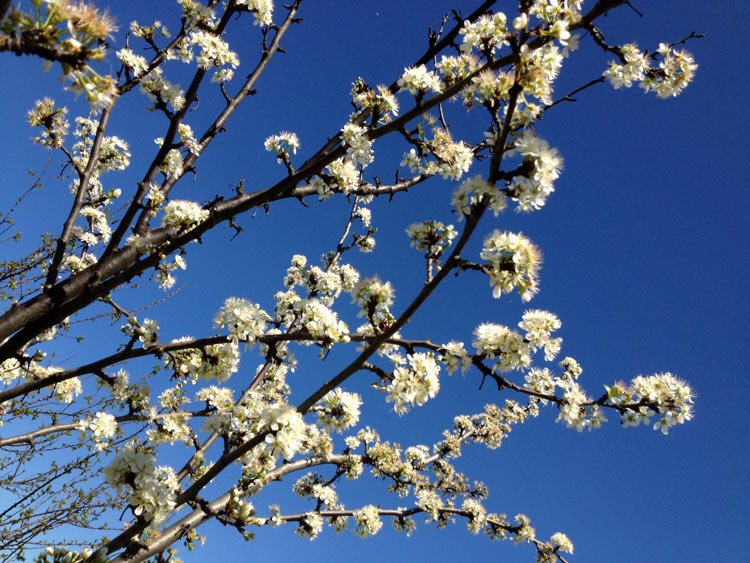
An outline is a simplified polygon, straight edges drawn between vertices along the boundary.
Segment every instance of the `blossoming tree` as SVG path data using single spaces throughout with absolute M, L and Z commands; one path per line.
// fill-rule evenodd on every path
M 536 123 L 549 111 L 568 111 L 574 94 L 607 83 L 616 89 L 637 85 L 663 99 L 679 95 L 697 69 L 681 38 L 642 51 L 636 44 L 608 44 L 599 20 L 619 8 L 634 9 L 627 0 L 555 0 L 485 1 L 469 13 L 453 13 L 431 30 L 423 54 L 389 84 L 371 85 L 362 77 L 352 81 L 350 118 L 332 126 L 326 143 L 307 151 L 295 132 L 270 131 L 263 147 L 247 147 L 277 165 L 276 181 L 249 189 L 238 164 L 237 185 L 229 192 L 191 196 L 184 180 L 197 172 L 207 150 L 282 51 L 283 40 L 303 20 L 305 1 L 275 6 L 271 0 L 178 0 L 170 25 L 144 18 L 118 30 L 108 13 L 80 0 L 36 0 L 14 7 L 2 3 L 0 50 L 41 58 L 60 69 L 69 89 L 85 96 L 91 113 L 75 117 L 50 97 L 41 98 L 27 113 L 38 142 L 60 162 L 71 195 L 58 234 L 45 236 L 34 250 L 0 263 L 3 310 L 0 319 L 0 485 L 7 494 L 0 510 L 0 552 L 14 559 L 29 549 L 41 561 L 174 561 L 176 546 L 196 541 L 201 524 L 214 518 L 250 540 L 264 526 L 292 526 L 312 540 L 328 526 L 370 537 L 387 521 L 410 535 L 418 517 L 442 526 L 464 520 L 471 532 L 533 545 L 539 561 L 563 560 L 574 548 L 565 533 L 538 538 L 528 516 L 493 513 L 485 487 L 459 472 L 455 463 L 468 443 L 497 449 L 513 428 L 551 408 L 568 428 L 592 430 L 614 416 L 624 426 L 647 424 L 664 433 L 691 418 L 691 387 L 670 372 L 636 376 L 629 382 L 613 382 L 602 392 L 585 391 L 580 363 L 562 354 L 561 321 L 553 312 L 529 308 L 518 318 L 476 323 L 474 333 L 441 343 L 410 330 L 409 321 L 436 302 L 434 293 L 449 277 L 485 276 L 492 298 L 530 302 L 539 291 L 541 251 L 526 235 L 501 228 L 507 212 L 532 213 L 545 205 L 563 168 L 563 156 L 544 139 Z M 162 338 L 159 327 L 161 303 L 140 299 L 133 280 L 146 276 L 170 296 L 192 245 L 222 225 L 243 238 L 243 217 L 274 208 L 284 200 L 300 200 L 310 215 L 341 202 L 340 234 L 321 257 L 294 254 L 273 295 L 222 296 L 223 304 L 199 337 Z M 371 210 L 378 198 L 408 207 L 432 184 L 451 185 L 453 225 L 432 218 L 413 223 L 405 232 L 425 273 L 416 293 L 396 292 L 387 264 L 376 274 L 359 254 L 372 251 L 378 234 Z M 403 446 L 387 440 L 361 414 L 365 400 L 393 416 L 413 415 L 440 392 L 441 379 L 457 372 L 495 383 L 482 412 L 455 413 L 452 428 L 435 430 L 438 442 Z M 131 165 L 129 141 L 109 134 L 110 119 L 129 97 L 148 107 L 162 132 L 135 183 L 114 189 L 111 178 Z M 560 95 L 553 87 L 563 65 L 580 49 L 602 50 L 611 60 L 594 79 Z M 307 501 L 305 512 L 284 512 L 278 505 L 254 506 L 250 499 L 276 480 Z M 347 499 L 348 480 L 381 479 L 398 499 L 353 506 Z M 86 360 L 76 365 L 63 360 L 71 336 L 81 340 Z M 120 337 L 86 348 L 87 338 L 115 323 Z M 403 155 L 395 161 L 374 163 L 380 146 L 390 143 Z M 239 27 L 254 39 L 230 46 L 231 29 Z M 0 217 L 4 232 L 12 234 L 14 207 Z M 102 531 L 99 541 L 78 536 L 81 528 Z M 395 172 L 394 182 L 381 181 L 374 170 Z M 353 382 L 365 378 L 371 387 L 355 393 Z M 171 73 L 188 80 L 183 89 Z

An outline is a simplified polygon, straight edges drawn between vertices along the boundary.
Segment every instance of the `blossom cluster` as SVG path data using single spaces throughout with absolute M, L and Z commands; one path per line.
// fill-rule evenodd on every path
M 487 519 L 487 512 L 485 508 L 478 499 L 468 498 L 463 501 L 462 510 L 468 514 L 467 525 L 469 531 L 474 534 L 478 534 L 485 526 Z
M 164 174 L 165 178 L 177 180 L 181 177 L 184 171 L 184 162 L 182 154 L 178 148 L 170 148 L 164 157 L 159 168 L 159 171 Z M 164 143 L 164 138 L 156 138 L 155 143 L 161 148 Z
M 465 21 L 459 33 L 463 38 L 461 46 L 462 52 L 467 53 L 477 49 L 480 53 L 492 54 L 504 45 L 508 45 L 508 39 L 509 35 L 507 27 L 507 16 L 501 12 L 483 15 L 472 22 Z
M 313 540 L 322 532 L 324 523 L 322 517 L 316 512 L 308 512 L 300 522 L 296 532 L 299 536 L 307 537 L 311 540 Z
M 73 273 L 76 273 L 81 271 L 96 263 L 97 259 L 94 254 L 87 252 L 83 252 L 78 255 L 72 254 L 65 257 L 61 265 L 61 270 L 67 270 Z
M 243 526 L 252 523 L 257 523 L 259 519 L 253 518 L 256 512 L 253 504 L 243 499 L 242 494 L 236 487 L 230 492 L 230 497 L 225 509 L 228 521 L 236 525 Z
M 442 55 L 439 61 L 436 63 L 435 68 L 441 73 L 446 84 L 451 85 L 461 80 L 467 79 L 479 66 L 479 60 L 473 54 L 467 53 L 463 53 L 456 55 Z
M 405 414 L 412 405 L 422 406 L 430 399 L 436 396 L 440 388 L 439 375 L 440 367 L 432 353 L 415 353 L 407 356 L 408 366 L 399 366 L 394 369 L 392 380 L 387 388 L 388 393 L 387 402 L 394 402 L 394 410 L 399 414 Z
M 497 217 L 507 206 L 507 198 L 506 194 L 495 186 L 484 180 L 481 175 L 475 175 L 463 181 L 454 192 L 452 201 L 454 208 L 458 211 L 460 220 L 469 215 L 473 207 L 483 202 Z
M 260 417 L 261 424 L 269 429 L 270 433 L 266 436 L 265 441 L 272 449 L 275 454 L 280 455 L 285 459 L 290 459 L 303 448 L 307 428 L 301 415 L 294 407 L 283 404 L 272 404 L 266 406 Z
M 654 91 L 659 98 L 675 97 L 680 94 L 694 78 L 697 66 L 691 54 L 684 50 L 676 50 L 662 42 L 656 52 L 662 57 L 658 69 L 648 75 L 643 81 L 641 87 L 647 92 Z
M 118 370 L 115 374 L 111 383 L 109 383 L 110 392 L 113 399 L 123 405 L 127 405 L 132 412 L 143 412 L 149 409 L 150 401 L 150 387 L 145 383 L 139 383 L 131 384 L 129 380 L 129 374 L 124 370 Z
M 269 26 L 273 23 L 272 18 L 274 6 L 273 0 L 237 0 L 236 4 L 239 6 L 244 6 L 255 14 L 255 25 L 262 26 Z
M 471 86 L 464 94 L 464 99 L 468 105 L 473 105 L 472 97 L 481 103 L 491 107 L 496 106 L 498 101 L 508 97 L 509 93 L 514 81 L 514 77 L 509 73 L 501 71 L 496 72 L 490 69 L 485 69 L 471 79 Z
M 380 85 L 375 89 L 371 89 L 360 77 L 352 86 L 352 102 L 361 108 L 370 110 L 377 115 L 377 121 L 389 122 L 393 117 L 398 116 L 399 110 L 399 105 L 397 99 L 387 86 Z
M 473 344 L 478 354 L 491 359 L 497 358 L 492 370 L 502 373 L 530 367 L 531 363 L 531 348 L 520 333 L 500 324 L 484 323 L 477 327 Z
M 63 547 L 58 546 L 54 547 L 48 547 L 34 558 L 34 563 L 86 563 L 93 553 L 91 549 L 84 549 L 80 552 Z
M 643 81 L 650 66 L 650 61 L 648 55 L 640 51 L 635 43 L 631 43 L 620 46 L 619 51 L 624 61 L 619 64 L 613 61 L 610 62 L 608 68 L 603 74 L 605 78 L 609 81 L 613 88 L 618 89 L 625 87 L 631 87 L 633 83 Z
M 383 282 L 377 275 L 361 279 L 353 289 L 352 294 L 354 300 L 361 308 L 360 312 L 358 316 L 362 317 L 366 316 L 372 322 L 379 316 L 387 314 L 394 301 L 395 295 L 395 290 L 390 282 Z
M 562 338 L 552 338 L 551 333 L 561 328 L 561 322 L 557 316 L 547 311 L 539 310 L 529 310 L 524 313 L 518 327 L 525 331 L 525 340 L 534 352 L 538 349 L 544 349 L 545 361 L 552 361 L 556 357 L 560 350 L 562 342 Z
M 89 430 L 99 452 L 107 447 L 110 439 L 116 434 L 118 426 L 114 416 L 102 411 L 98 411 L 94 416 L 85 418 L 79 422 L 78 429 L 84 436 Z
M 525 45 L 522 49 L 522 60 L 524 64 L 524 71 L 520 79 L 520 83 L 523 87 L 523 97 L 518 120 L 532 122 L 538 117 L 539 107 L 529 101 L 530 97 L 536 98 L 542 104 L 547 105 L 551 104 L 555 81 L 559 75 L 563 62 L 564 54 L 555 43 L 549 42 L 536 49 L 527 49 Z
M 324 170 L 324 173 L 311 179 L 311 184 L 317 191 L 320 195 L 322 200 L 328 197 L 335 191 L 339 191 L 345 194 L 348 194 L 359 187 L 361 182 L 361 174 L 356 165 L 350 158 L 344 157 L 332 161 Z
M 647 376 L 636 376 L 629 387 L 621 383 L 607 389 L 609 401 L 617 405 L 626 405 L 630 407 L 621 413 L 621 419 L 624 426 L 637 426 L 642 423 L 649 424 L 651 416 L 658 416 L 653 428 L 667 434 L 670 429 L 678 424 L 682 424 L 692 419 L 693 415 L 692 409 L 694 394 L 689 385 L 669 372 Z
M 149 444 L 153 447 L 166 443 L 173 444 L 177 442 L 190 443 L 191 429 L 187 423 L 190 417 L 189 413 L 183 412 L 174 412 L 164 414 L 153 418 L 153 425 L 146 432 Z M 163 394 L 161 398 L 163 403 L 167 402 L 167 397 Z
M 181 110 L 185 104 L 185 96 L 184 92 L 178 84 L 174 84 L 164 77 L 161 67 L 156 67 L 140 79 L 140 88 L 149 98 L 158 104 L 169 105 L 176 111 Z M 138 68 L 143 68 L 140 64 Z M 125 59 L 122 63 L 126 64 Z
M 364 168 L 370 164 L 373 160 L 372 142 L 367 136 L 367 129 L 354 123 L 347 123 L 342 130 L 342 137 L 347 149 L 347 153 L 350 157 L 355 165 L 358 164 Z
M 357 424 L 360 416 L 360 408 L 362 404 L 361 396 L 355 393 L 346 392 L 339 388 L 337 388 L 326 395 L 321 402 L 319 410 L 319 418 L 322 424 L 326 427 L 340 432 Z
M 557 420 L 565 423 L 568 428 L 574 428 L 579 432 L 587 428 L 590 430 L 600 427 L 603 422 L 607 420 L 602 411 L 601 407 L 597 405 L 591 405 L 591 399 L 585 392 L 578 382 L 565 378 L 557 378 L 556 383 L 563 391 L 563 400 L 559 407 L 559 413 Z
M 420 223 L 415 223 L 409 226 L 406 230 L 407 235 L 411 240 L 411 245 L 420 251 L 424 251 L 429 259 L 438 259 L 451 244 L 457 233 L 453 225 L 445 225 L 441 222 L 437 221 L 425 221 Z
M 227 42 L 213 33 L 203 30 L 194 30 L 189 34 L 188 41 L 191 45 L 199 48 L 200 52 L 196 59 L 199 68 L 206 70 L 227 65 L 233 68 L 239 67 L 239 59 L 236 53 L 230 50 Z
M 81 208 L 80 215 L 88 222 L 88 232 L 82 232 L 78 235 L 78 239 L 90 246 L 96 245 L 101 242 L 105 243 L 109 241 L 112 232 L 106 214 L 100 208 L 89 206 Z
M 21 362 L 17 359 L 12 357 L 2 361 L 0 364 L 0 382 L 1 382 L 7 385 L 21 377 L 24 372 Z
M 310 295 L 327 305 L 332 305 L 342 292 L 352 292 L 359 280 L 359 272 L 349 264 L 334 263 L 329 265 L 324 269 L 317 266 L 308 266 L 306 257 L 302 255 L 294 255 L 284 280 L 285 287 L 292 288 L 296 286 L 305 288 Z M 298 306 L 292 294 L 285 294 L 284 300 L 292 299 L 291 307 L 299 311 L 302 307 Z M 280 315 L 279 320 L 284 320 L 284 315 Z
M 37 101 L 34 106 L 27 114 L 27 120 L 31 126 L 42 127 L 43 131 L 39 136 L 34 138 L 34 142 L 41 144 L 47 148 L 57 148 L 61 147 L 68 131 L 69 123 L 66 118 L 67 110 L 65 107 L 57 108 L 53 99 L 47 97 Z
M 280 163 L 282 160 L 282 155 L 287 155 L 288 157 L 289 152 L 296 153 L 300 146 L 300 142 L 298 137 L 295 133 L 283 131 L 280 133 L 267 137 L 264 143 L 264 147 L 266 151 L 275 152 Z
M 165 466 L 156 467 L 154 455 L 146 451 L 128 447 L 115 457 L 109 466 L 104 469 L 105 481 L 119 492 L 124 492 L 136 516 L 143 516 L 151 523 L 157 525 L 165 520 L 175 507 L 176 491 L 180 488 L 175 474 L 171 467 Z
M 660 59 L 658 67 L 651 67 L 651 57 L 646 53 L 641 52 L 635 43 L 629 43 L 617 48 L 622 59 L 619 63 L 612 61 L 603 75 L 615 89 L 632 86 L 634 82 L 639 82 L 642 89 L 647 92 L 655 92 L 659 98 L 667 98 L 679 95 L 693 79 L 698 66 L 690 53 L 684 50 L 675 49 L 669 45 L 661 43 L 654 56 L 658 56 Z
M 580 432 L 585 429 L 592 430 L 599 427 L 607 420 L 600 405 L 592 401 L 577 381 L 583 371 L 575 359 L 568 357 L 562 360 L 559 365 L 565 370 L 561 376 L 555 377 L 549 369 L 533 369 L 526 376 L 526 387 L 538 393 L 553 396 L 556 386 L 562 390 L 562 399 L 556 400 L 559 410 L 557 421 L 565 423 L 567 427 L 574 428 Z M 537 398 L 536 401 L 546 404 L 546 400 Z
M 338 319 L 336 313 L 319 300 L 311 299 L 298 301 L 295 305 L 300 308 L 301 312 L 302 324 L 309 333 L 312 338 L 323 346 L 330 347 L 333 343 L 349 341 L 348 330 L 348 326 L 342 321 Z
M 170 351 L 165 356 L 166 366 L 177 374 L 183 376 L 188 376 L 193 381 L 200 380 L 215 380 L 221 383 L 229 379 L 232 374 L 236 373 L 239 367 L 240 356 L 238 344 L 234 342 L 207 345 L 201 349 L 191 348 Z M 173 344 L 182 341 L 190 341 L 190 337 L 172 341 Z
M 148 70 L 148 62 L 144 57 L 135 53 L 130 48 L 122 48 L 116 52 L 116 56 L 128 71 L 135 77 L 143 76 Z
M 408 91 L 411 95 L 424 94 L 429 92 L 440 93 L 443 89 L 443 85 L 441 80 L 434 72 L 430 71 L 423 64 L 418 66 L 406 68 L 397 82 L 398 87 L 402 91 Z
M 174 287 L 177 280 L 175 276 L 171 273 L 179 269 L 182 270 L 187 270 L 187 265 L 186 261 L 182 255 L 179 254 L 174 256 L 171 261 L 166 258 L 159 263 L 153 277 L 157 281 L 159 288 L 166 291 Z
M 204 209 L 198 204 L 192 201 L 175 199 L 170 201 L 164 208 L 163 226 L 185 228 L 192 226 L 207 219 L 209 215 L 209 211 Z
M 454 373 L 460 369 L 462 373 L 466 373 L 470 368 L 472 364 L 472 359 L 466 350 L 462 342 L 452 341 L 442 347 L 440 360 L 445 364 L 447 369 L 450 374 Z
M 380 519 L 379 511 L 377 507 L 373 505 L 368 505 L 358 510 L 354 511 L 353 516 L 356 526 L 355 532 L 358 536 L 367 537 L 375 535 L 379 532 L 383 525 Z
M 180 144 L 186 148 L 191 155 L 195 156 L 199 156 L 201 150 L 199 141 L 196 138 L 191 126 L 185 123 L 180 123 L 178 127 L 178 133 L 180 141 Z
M 490 279 L 490 283 L 493 288 L 493 297 L 498 298 L 503 294 L 511 293 L 516 287 L 523 301 L 529 301 L 538 291 L 538 273 L 541 262 L 541 251 L 530 240 L 520 233 L 502 232 L 494 230 L 484 241 L 480 256 L 486 263 L 485 269 Z
M 224 304 L 215 317 L 214 321 L 215 327 L 228 328 L 234 343 L 241 341 L 251 345 L 257 338 L 265 333 L 267 322 L 271 320 L 268 314 L 261 309 L 259 305 L 252 303 L 245 299 L 232 297 L 225 300 Z
M 298 495 L 304 498 L 311 498 L 319 501 L 331 509 L 339 508 L 338 496 L 333 486 L 324 484 L 325 480 L 323 476 L 315 473 L 309 473 L 298 479 L 293 488 L 294 492 Z
M 556 149 L 550 147 L 546 141 L 530 133 L 526 132 L 515 140 L 513 149 L 522 155 L 524 163 L 531 169 L 527 174 L 514 177 L 512 184 L 513 197 L 518 200 L 519 211 L 530 211 L 540 209 L 545 203 L 547 198 L 554 190 L 554 182 L 559 176 L 564 162 Z
M 76 396 L 81 394 L 83 390 L 79 377 L 72 377 L 54 385 L 53 393 L 54 397 L 61 402 L 67 404 L 71 404 Z M 44 376 L 48 376 L 58 371 L 62 371 L 62 368 L 46 368 Z
M 468 171 L 474 160 L 474 153 L 471 147 L 463 141 L 454 141 L 448 131 L 440 128 L 434 128 L 432 139 L 425 139 L 423 145 L 437 160 L 428 160 L 420 156 L 416 149 L 412 149 L 404 155 L 401 165 L 406 166 L 413 172 L 425 175 L 441 174 L 444 179 L 458 180 Z
M 208 28 L 216 24 L 216 16 L 213 9 L 196 0 L 178 0 L 183 12 L 183 16 L 190 27 L 199 27 Z

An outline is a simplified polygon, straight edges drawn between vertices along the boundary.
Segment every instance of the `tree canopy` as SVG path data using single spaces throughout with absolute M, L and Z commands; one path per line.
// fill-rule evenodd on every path
M 470 532 L 527 545 L 540 561 L 566 561 L 574 546 L 559 522 L 560 533 L 538 534 L 533 514 L 506 510 L 464 465 L 477 449 L 499 449 L 517 426 L 557 423 L 581 432 L 605 425 L 646 426 L 666 435 L 693 418 L 694 391 L 683 378 L 661 369 L 588 381 L 586 368 L 564 344 L 564 318 L 535 301 L 543 288 L 542 257 L 555 250 L 536 243 L 532 231 L 564 173 L 565 136 L 546 127 L 560 113 L 572 113 L 574 123 L 586 124 L 585 96 L 592 90 L 638 88 L 652 98 L 675 99 L 693 79 L 697 66 L 686 45 L 701 36 L 665 30 L 663 42 L 652 45 L 609 39 L 609 22 L 638 9 L 625 0 L 484 2 L 472 8 L 435 13 L 427 34 L 416 28 L 409 40 L 416 54 L 391 65 L 360 60 L 361 76 L 337 76 L 335 53 L 300 75 L 321 74 L 333 84 L 346 83 L 345 102 L 335 115 L 320 115 L 318 93 L 295 80 L 293 36 L 306 25 L 304 0 L 282 5 L 266 0 L 197 1 L 124 9 L 67 0 L 40 0 L 2 8 L 0 50 L 44 60 L 79 99 L 65 105 L 52 98 L 71 97 L 64 91 L 41 93 L 26 117 L 49 159 L 16 194 L 0 219 L 5 250 L 0 265 L 0 416 L 0 554 L 11 560 L 25 555 L 43 561 L 173 561 L 200 542 L 203 524 L 214 520 L 245 541 L 285 526 L 312 540 L 329 528 L 376 536 L 386 522 L 409 536 L 418 525 L 467 525 Z M 45 189 L 43 207 L 17 221 Z M 310 118 L 299 130 L 289 115 Z

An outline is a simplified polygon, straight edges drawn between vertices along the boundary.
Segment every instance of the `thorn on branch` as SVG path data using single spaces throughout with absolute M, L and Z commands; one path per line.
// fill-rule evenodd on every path
M 639 10 L 632 4 L 630 0 L 626 0 L 625 4 L 635 12 L 638 16 L 642 18 L 644 17 L 644 13 Z
M 235 222 L 235 217 L 231 217 L 229 221 L 229 225 L 233 230 L 234 228 L 235 233 L 230 239 L 230 241 L 232 241 L 243 232 L 243 228 Z
M 210 210 L 214 208 L 217 204 L 223 201 L 224 201 L 224 196 L 220 194 L 217 194 L 214 199 L 210 201 L 206 207 Z
M 671 47 L 673 47 L 684 44 L 693 39 L 702 39 L 706 36 L 701 33 L 696 33 L 695 31 L 691 31 L 689 35 L 669 45 Z

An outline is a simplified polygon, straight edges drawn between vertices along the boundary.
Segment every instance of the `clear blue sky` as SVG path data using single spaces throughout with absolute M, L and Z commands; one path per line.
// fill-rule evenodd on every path
M 688 45 L 700 67 L 694 84 L 678 98 L 662 101 L 636 90 L 614 91 L 602 85 L 544 117 L 537 130 L 565 157 L 565 170 L 545 209 L 531 215 L 505 215 L 483 225 L 483 233 L 495 228 L 521 230 L 543 248 L 542 290 L 530 305 L 556 312 L 563 321 L 563 354 L 575 356 L 585 368 L 583 384 L 592 393 L 619 379 L 668 370 L 690 381 L 697 393 L 695 420 L 665 436 L 646 428 L 622 429 L 614 418 L 600 431 L 580 434 L 555 423 L 553 411 L 517 429 L 497 452 L 467 447 L 461 469 L 490 485 L 489 508 L 499 512 L 529 514 L 542 539 L 561 529 L 574 541 L 576 562 L 734 562 L 749 552 L 748 422 L 748 259 L 748 108 L 743 96 L 749 89 L 744 2 L 663 1 L 637 3 L 645 18 L 623 8 L 602 23 L 610 43 L 634 41 L 649 50 L 697 31 L 707 36 Z M 292 30 L 283 44 L 289 54 L 277 58 L 258 86 L 258 94 L 235 116 L 227 133 L 208 150 L 194 182 L 187 178 L 179 186 L 180 197 L 207 201 L 244 177 L 256 189 L 283 174 L 261 147 L 265 136 L 285 129 L 298 132 L 307 155 L 346 122 L 350 83 L 360 75 L 372 84 L 392 82 L 424 49 L 427 26 L 436 26 L 451 3 L 424 0 L 339 2 L 320 0 L 302 7 L 303 24 Z M 191 270 L 178 281 L 185 289 L 154 313 L 168 338 L 209 333 L 211 316 L 226 296 L 239 295 L 269 305 L 293 253 L 315 257 L 334 243 L 342 207 L 333 202 L 305 209 L 294 202 L 273 206 L 270 216 L 243 221 L 247 232 L 230 244 L 228 232 L 214 233 L 187 255 Z M 293 535 L 293 527 L 259 530 L 257 540 L 246 545 L 235 532 L 212 523 L 204 528 L 209 543 L 185 561 L 341 561 L 424 560 L 519 561 L 533 559 L 533 549 L 470 536 L 462 522 L 441 532 L 421 522 L 413 538 L 396 535 L 387 524 L 379 536 L 367 540 L 327 530 L 313 543 Z M 23 117 L 34 100 L 49 94 L 62 101 L 56 70 L 40 76 L 38 60 L 0 57 L 4 96 L 0 109 L 0 157 L 6 185 L 0 196 L 4 208 L 27 182 L 26 170 L 39 170 L 47 155 L 32 145 Z M 417 288 L 418 259 L 402 232 L 410 222 L 431 218 L 451 220 L 446 205 L 451 186 L 437 179 L 427 188 L 373 206 L 374 223 L 382 229 L 375 254 L 357 261 L 364 273 L 379 272 L 397 286 L 402 306 Z M 480 392 L 476 375 L 443 379 L 441 395 L 427 405 L 399 419 L 363 379 L 353 385 L 370 400 L 365 412 L 389 438 L 407 444 L 434 441 L 459 411 L 477 412 L 487 402 L 504 400 L 489 386 Z M 436 294 L 405 335 L 469 341 L 472 328 L 481 322 L 515 323 L 523 307 L 515 297 L 492 301 L 486 280 L 464 275 Z M 164 125 L 146 111 L 144 98 L 135 95 L 114 115 L 109 131 L 130 141 L 135 165 L 119 182 L 128 194 Z M 61 225 L 67 196 L 63 187 L 51 185 L 22 213 L 20 220 Z M 608 58 L 589 45 L 560 78 L 559 93 L 600 74 Z M 289 482 L 254 500 L 262 514 L 270 501 L 292 510 L 300 504 L 288 494 Z M 153 11 L 152 2 L 138 1 L 111 8 L 123 26 L 136 14 Z M 328 366 L 315 364 L 290 380 L 323 377 Z M 72 364 L 91 357 L 96 351 L 79 347 L 71 352 Z M 142 304 L 159 293 L 148 289 L 144 297 L 132 291 L 127 301 Z M 390 507 L 412 502 L 378 495 L 374 501 Z M 361 483 L 343 500 L 366 500 Z M 258 38 L 246 29 L 248 37 L 233 36 L 250 48 Z M 379 158 L 390 154 L 385 142 L 374 147 Z M 474 3 L 462 2 L 460 8 L 468 13 Z M 476 127 L 478 116 L 464 117 Z

